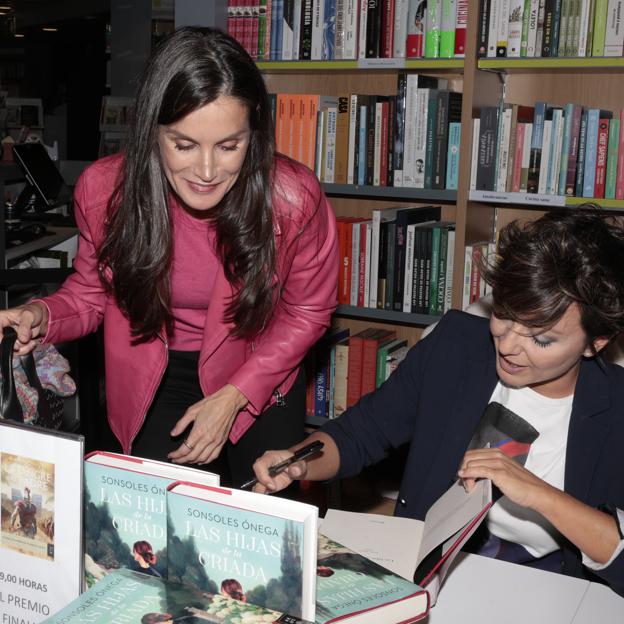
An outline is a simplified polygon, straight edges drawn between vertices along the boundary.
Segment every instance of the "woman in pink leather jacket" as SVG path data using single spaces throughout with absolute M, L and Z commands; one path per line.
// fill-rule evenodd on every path
M 110 426 L 125 453 L 182 463 L 207 465 L 235 485 L 249 477 L 254 459 L 266 449 L 292 445 L 303 436 L 305 391 L 298 368 L 305 354 L 326 329 L 335 306 L 338 265 L 335 218 L 313 174 L 302 165 L 275 153 L 270 105 L 263 79 L 249 56 L 235 40 L 216 30 L 185 27 L 177 30 L 158 48 L 145 70 L 138 88 L 135 113 L 123 154 L 100 159 L 84 171 L 75 189 L 75 212 L 81 238 L 72 276 L 51 296 L 0 313 L 0 326 L 13 325 L 18 333 L 18 353 L 33 349 L 37 341 L 56 342 L 79 338 L 103 325 L 105 350 L 107 407 Z

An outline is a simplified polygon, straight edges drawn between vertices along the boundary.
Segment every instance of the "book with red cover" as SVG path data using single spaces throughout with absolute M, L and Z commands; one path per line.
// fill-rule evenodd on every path
M 368 328 L 349 337 L 349 352 L 347 382 L 347 407 L 350 407 L 358 401 L 362 394 L 362 376 L 363 354 L 364 339 L 371 336 L 379 330 L 372 328 Z
M 364 338 L 362 350 L 362 370 L 361 395 L 367 394 L 375 390 L 376 386 L 377 364 L 377 352 L 380 346 L 396 337 L 396 332 L 393 330 L 378 329 L 374 334 Z
M 594 183 L 594 198 L 604 198 L 605 192 L 607 157 L 608 149 L 609 119 L 605 117 L 600 117 L 598 127 L 598 136 L 596 156 L 596 171 Z

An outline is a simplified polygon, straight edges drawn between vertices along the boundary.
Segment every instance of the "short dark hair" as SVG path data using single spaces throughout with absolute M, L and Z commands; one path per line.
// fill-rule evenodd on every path
M 486 262 L 482 267 L 482 276 L 492 287 L 493 313 L 500 318 L 510 319 L 532 327 L 548 328 L 556 324 L 572 303 L 577 304 L 581 318 L 581 325 L 590 344 L 598 337 L 614 337 L 624 329 L 624 230 L 614 217 L 594 204 L 584 204 L 574 209 L 555 209 L 536 220 L 521 225 L 517 220 L 501 229 L 498 244 L 498 254 L 495 260 Z

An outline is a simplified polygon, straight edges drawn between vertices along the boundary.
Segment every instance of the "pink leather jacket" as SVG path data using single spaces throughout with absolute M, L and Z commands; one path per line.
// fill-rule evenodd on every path
M 338 256 L 335 217 L 314 175 L 304 165 L 276 156 L 273 190 L 274 229 L 278 251 L 278 278 L 282 285 L 279 301 L 271 321 L 263 333 L 251 341 L 230 336 L 231 325 L 223 321 L 224 310 L 233 291 L 222 270 L 218 272 L 207 314 L 199 361 L 199 378 L 204 395 L 210 395 L 229 382 L 237 387 L 249 400 L 247 407 L 238 414 L 230 433 L 230 440 L 235 443 L 254 422 L 254 417 L 275 401 L 275 391 L 285 394 L 293 383 L 304 355 L 325 331 L 337 302 Z M 43 299 L 50 313 L 46 342 L 58 342 L 76 339 L 94 331 L 103 321 L 106 370 L 106 392 L 109 422 L 125 453 L 130 453 L 133 440 L 141 427 L 167 365 L 167 339 L 165 333 L 147 343 L 132 346 L 129 323 L 112 297 L 106 293 L 98 276 L 96 251 L 103 239 L 108 200 L 121 164 L 120 155 L 98 160 L 82 173 L 75 190 L 75 213 L 80 232 L 79 250 L 74 263 L 75 271 L 55 294 Z

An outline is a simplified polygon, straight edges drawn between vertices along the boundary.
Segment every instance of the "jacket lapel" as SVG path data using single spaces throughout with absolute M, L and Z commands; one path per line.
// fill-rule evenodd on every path
M 609 372 L 601 369 L 593 359 L 582 361 L 576 386 L 568 435 L 565 474 L 565 490 L 574 497 L 587 502 L 590 488 L 598 460 L 611 428 L 610 393 Z

